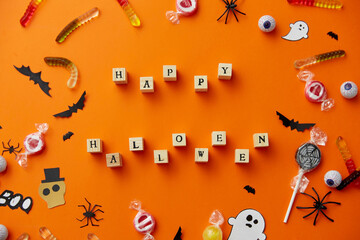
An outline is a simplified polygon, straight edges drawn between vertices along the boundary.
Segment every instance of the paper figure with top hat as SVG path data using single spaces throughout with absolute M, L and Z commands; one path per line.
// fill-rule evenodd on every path
M 48 208 L 51 208 L 65 204 L 65 200 L 64 197 L 66 188 L 64 180 L 66 180 L 64 178 L 60 178 L 60 169 L 58 168 L 52 168 L 48 169 L 44 169 L 45 176 L 45 180 L 42 180 L 41 183 L 39 187 L 39 193 L 42 199 L 43 199 L 47 202 L 48 206 Z

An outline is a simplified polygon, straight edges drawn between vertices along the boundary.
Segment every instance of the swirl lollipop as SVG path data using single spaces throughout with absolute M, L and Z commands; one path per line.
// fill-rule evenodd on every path
M 284 219 L 284 223 L 287 223 L 295 198 L 300 186 L 300 184 L 304 174 L 316 168 L 319 164 L 321 160 L 321 154 L 320 150 L 316 144 L 325 145 L 326 140 L 327 138 L 326 134 L 319 129 L 314 127 L 311 131 L 311 141 L 303 144 L 297 150 L 295 156 L 296 161 L 299 166 L 299 170 L 295 187 Z

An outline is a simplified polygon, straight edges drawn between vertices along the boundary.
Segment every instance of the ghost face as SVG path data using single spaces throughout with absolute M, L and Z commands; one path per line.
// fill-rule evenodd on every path
M 41 183 L 39 187 L 39 195 L 40 195 L 42 199 L 46 201 L 48 205 L 48 208 L 52 208 L 61 205 L 65 204 L 64 193 L 65 195 L 65 182 L 63 181 L 57 181 L 55 182 Z
M 263 232 L 265 228 L 265 221 L 262 215 L 258 211 L 251 209 L 245 209 L 237 215 L 236 219 L 232 217 L 228 219 L 228 223 L 232 226 L 232 229 L 228 240 L 246 239 L 249 240 L 262 240 L 266 239 L 266 235 Z
M 298 21 L 293 24 L 291 22 L 290 26 L 291 30 L 290 31 L 287 35 L 282 37 L 283 39 L 291 41 L 296 41 L 300 40 L 304 38 L 307 39 L 308 37 L 307 32 L 308 34 L 309 29 L 308 24 L 303 21 Z

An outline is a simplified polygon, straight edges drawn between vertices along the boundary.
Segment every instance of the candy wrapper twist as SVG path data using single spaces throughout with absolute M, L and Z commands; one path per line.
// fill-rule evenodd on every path
M 296 177 L 296 183 L 294 189 L 287 211 L 284 219 L 284 223 L 287 223 L 295 198 L 295 197 L 301 186 L 302 181 L 304 174 L 316 168 L 320 164 L 321 158 L 321 152 L 317 145 L 325 146 L 327 139 L 327 134 L 317 127 L 313 127 L 310 133 L 311 139 L 310 141 L 303 144 L 298 148 L 295 155 L 295 159 L 299 167 L 298 175 Z M 305 191 L 306 186 L 301 188 L 301 190 Z
M 323 111 L 327 111 L 331 109 L 334 105 L 335 103 L 334 99 L 330 98 L 327 97 L 327 92 L 325 87 L 323 83 L 319 81 L 313 80 L 314 75 L 311 71 L 305 70 L 301 70 L 297 76 L 299 79 L 306 82 L 305 89 L 305 95 L 307 99 L 311 102 L 313 102 L 317 103 L 321 102 L 321 110 Z
M 47 123 L 42 123 L 40 125 L 39 123 L 35 124 L 35 126 L 38 131 L 38 132 L 30 134 L 25 137 L 24 143 L 25 153 L 18 154 L 15 160 L 19 163 L 19 165 L 23 167 L 27 167 L 27 156 L 41 152 L 44 149 L 45 145 L 44 137 L 43 136 L 47 131 L 49 127 Z
M 153 231 L 155 227 L 155 220 L 153 216 L 141 208 L 141 202 L 136 200 L 133 200 L 130 205 L 130 209 L 133 209 L 138 211 L 138 212 L 133 221 L 134 226 L 136 230 L 140 233 L 145 234 L 144 238 L 142 239 L 147 240 L 155 240 L 155 239 L 151 234 Z
M 209 221 L 212 225 L 209 226 L 204 230 L 203 235 L 203 240 L 222 240 L 223 235 L 220 225 L 222 225 L 224 221 L 224 219 L 220 211 L 216 210 L 214 210 L 209 219 Z

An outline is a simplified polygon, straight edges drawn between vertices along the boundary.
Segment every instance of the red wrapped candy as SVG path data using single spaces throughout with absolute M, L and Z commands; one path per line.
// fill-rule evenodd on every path
M 331 98 L 327 98 L 327 92 L 325 87 L 323 83 L 319 81 L 313 80 L 314 74 L 311 72 L 307 70 L 303 71 L 300 71 L 298 75 L 297 75 L 299 79 L 306 82 L 305 89 L 305 97 L 311 102 L 317 103 L 321 103 L 321 109 L 322 111 L 326 111 L 333 107 L 334 105 L 334 100 Z
M 21 153 L 16 157 L 16 161 L 18 161 L 19 165 L 23 167 L 27 167 L 27 156 L 30 155 L 40 152 L 44 149 L 45 145 L 45 143 L 43 135 L 47 132 L 48 128 L 49 127 L 47 123 L 44 123 L 40 124 L 35 124 L 36 129 L 37 128 L 38 132 L 34 133 L 32 133 L 26 136 L 24 142 L 25 153 Z

